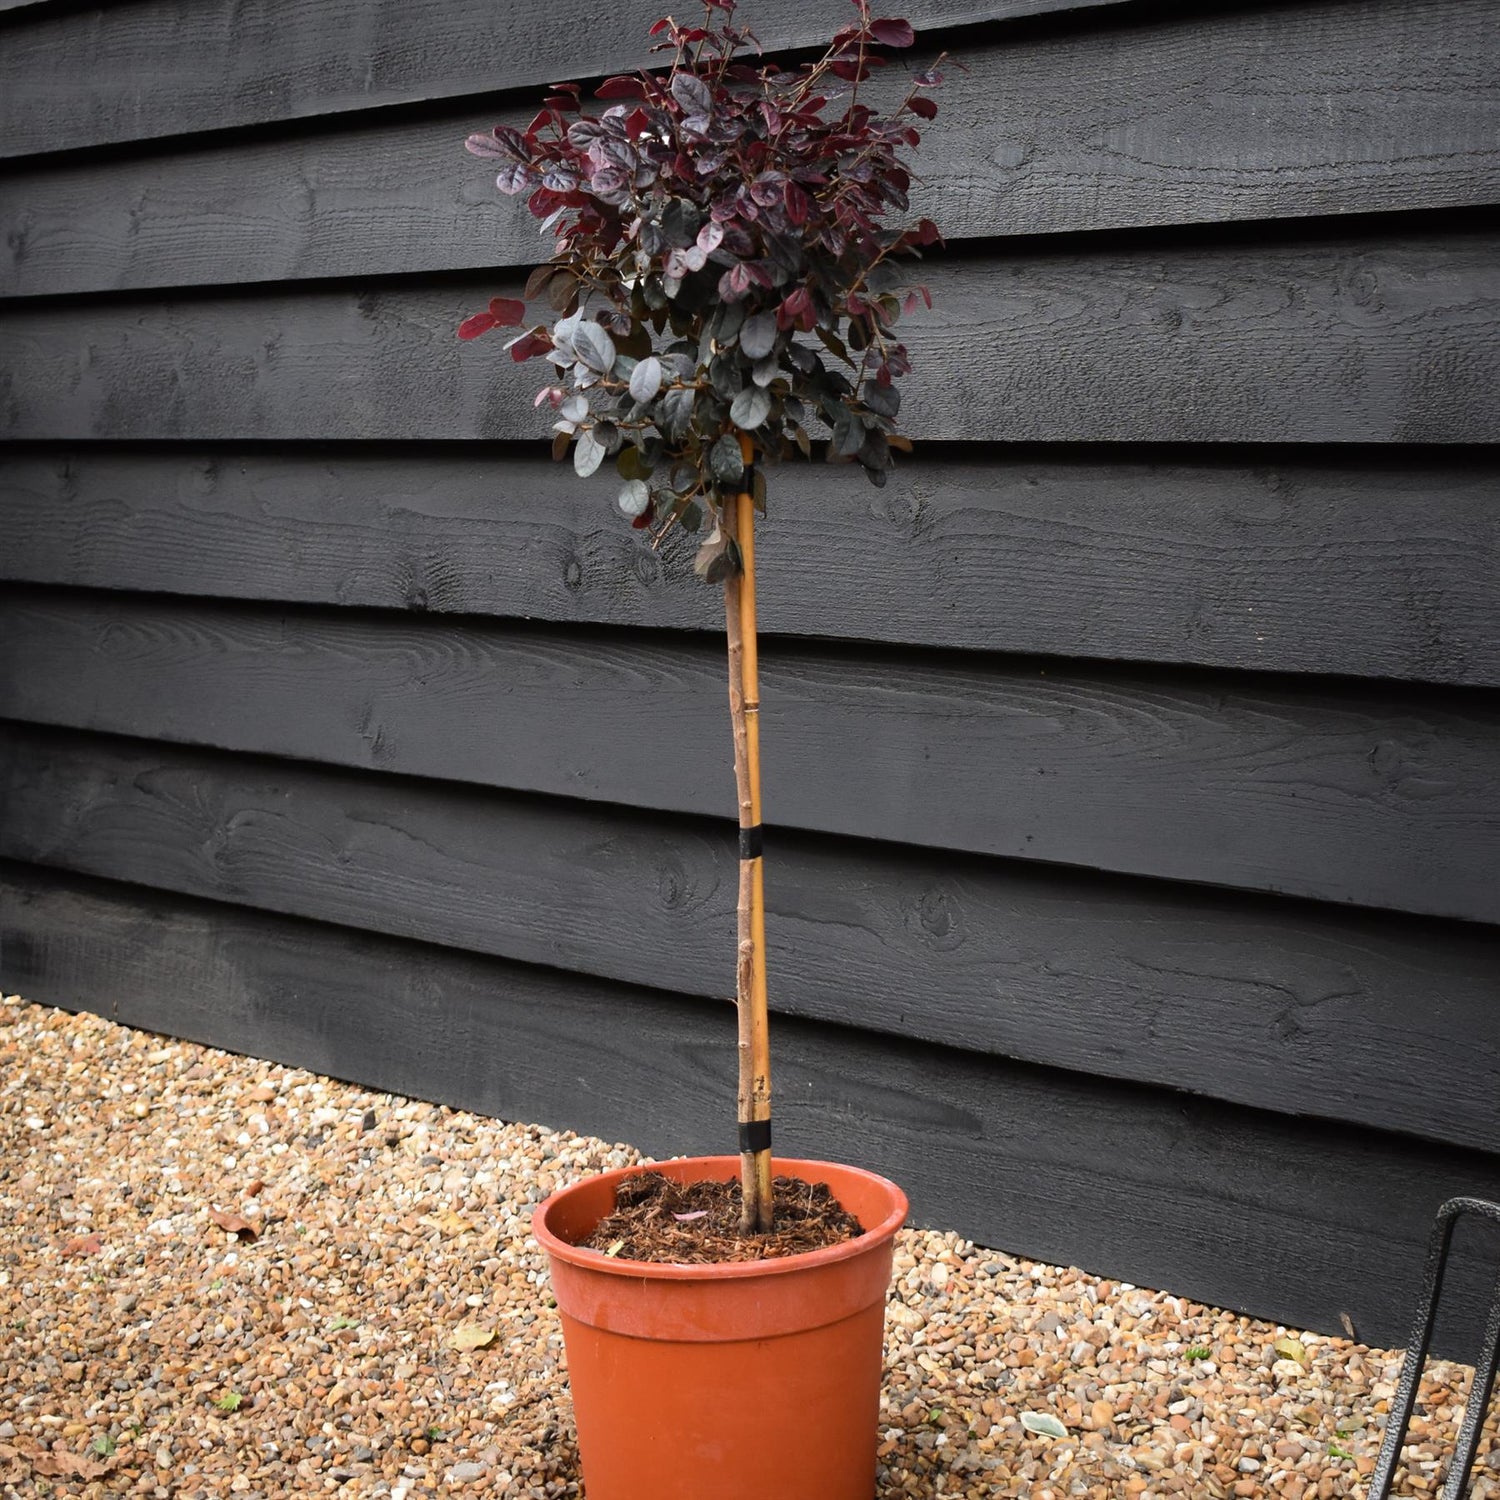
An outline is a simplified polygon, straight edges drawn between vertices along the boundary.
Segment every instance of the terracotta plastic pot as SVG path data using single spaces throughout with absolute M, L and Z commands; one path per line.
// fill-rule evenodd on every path
M 907 1199 L 895 1184 L 861 1169 L 819 1162 L 777 1159 L 775 1172 L 825 1184 L 867 1230 L 855 1240 L 809 1253 L 762 1262 L 692 1266 L 614 1260 L 576 1246 L 614 1206 L 617 1183 L 641 1167 L 601 1174 L 561 1191 L 539 1206 L 533 1217 L 534 1233 L 551 1258 L 552 1281 L 563 1327 L 587 1500 L 871 1500 L 874 1490 L 884 1314 L 895 1234 L 907 1216 Z M 680 1181 L 738 1178 L 737 1156 L 666 1161 L 653 1169 Z

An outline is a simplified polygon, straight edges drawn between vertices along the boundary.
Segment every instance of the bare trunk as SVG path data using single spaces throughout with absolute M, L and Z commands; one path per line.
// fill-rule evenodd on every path
M 725 581 L 730 704 L 740 828 L 740 869 L 738 915 L 737 991 L 739 1071 L 738 1104 L 743 1208 L 741 1232 L 765 1232 L 771 1229 L 770 1063 L 765 964 L 763 869 L 761 850 L 758 659 L 755 599 L 754 506 L 748 493 L 724 502 L 722 525 L 738 544 L 744 568 Z M 754 453 L 750 440 L 741 434 L 740 442 L 747 471 Z

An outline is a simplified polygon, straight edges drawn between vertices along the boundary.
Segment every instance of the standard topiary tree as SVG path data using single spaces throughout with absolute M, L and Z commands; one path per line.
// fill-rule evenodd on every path
M 858 18 L 835 34 L 821 58 L 796 66 L 749 60 L 760 46 L 750 29 L 734 24 L 735 0 L 705 0 L 703 24 L 684 27 L 668 16 L 651 26 L 655 49 L 673 54 L 665 70 L 610 77 L 595 90 L 599 111 L 586 110 L 577 84 L 557 85 L 524 132 L 501 125 L 466 142 L 473 155 L 499 162 L 497 187 L 518 196 L 556 239 L 555 254 L 527 280 L 526 298 L 544 298 L 561 317 L 528 328 L 507 345 L 515 361 L 544 356 L 556 369 L 534 403 L 552 412 L 555 458 L 570 448 L 580 478 L 613 463 L 620 511 L 658 547 L 675 531 L 698 534 L 697 573 L 724 588 L 741 865 L 738 911 L 739 1121 L 743 1233 L 771 1229 L 770 1077 L 762 874 L 754 521 L 765 506 L 765 466 L 822 442 L 831 461 L 855 461 L 878 486 L 909 441 L 895 432 L 901 401 L 896 382 L 911 366 L 894 330 L 901 316 L 931 301 L 925 286 L 903 287 L 897 264 L 941 239 L 930 219 L 896 230 L 884 220 L 907 209 L 911 176 L 901 157 L 938 109 L 928 92 L 941 82 L 941 61 L 913 75 L 883 114 L 860 99 L 860 86 L 915 36 L 907 20 L 871 17 L 869 0 L 853 0 Z M 525 302 L 500 298 L 459 326 L 460 339 L 526 322 Z

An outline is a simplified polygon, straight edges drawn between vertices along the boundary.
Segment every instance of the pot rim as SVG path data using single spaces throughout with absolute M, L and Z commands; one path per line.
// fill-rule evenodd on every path
M 677 1158 L 594 1173 L 553 1193 L 533 1210 L 532 1234 L 548 1255 L 587 1271 L 642 1280 L 730 1280 L 788 1274 L 820 1268 L 870 1252 L 895 1236 L 907 1218 L 910 1206 L 902 1189 L 893 1181 L 865 1169 L 844 1164 L 805 1159 L 777 1158 L 772 1165 L 784 1175 L 814 1176 L 823 1169 L 856 1175 L 887 1191 L 893 1199 L 892 1210 L 877 1224 L 869 1227 L 858 1237 L 812 1251 L 755 1261 L 693 1264 L 609 1259 L 598 1251 L 579 1247 L 562 1239 L 547 1226 L 546 1219 L 552 1207 L 574 1193 L 602 1181 L 615 1182 L 664 1167 L 686 1163 L 707 1163 L 729 1167 L 732 1176 L 739 1167 L 739 1156 L 704 1156 Z

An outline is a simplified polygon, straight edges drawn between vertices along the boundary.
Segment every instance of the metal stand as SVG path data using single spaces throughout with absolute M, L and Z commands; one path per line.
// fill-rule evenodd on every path
M 1380 1456 L 1370 1484 L 1367 1500 L 1388 1500 L 1390 1488 L 1405 1439 L 1434 1328 L 1446 1265 L 1454 1229 L 1460 1217 L 1471 1214 L 1500 1224 L 1500 1204 L 1462 1196 L 1444 1203 L 1438 1213 L 1430 1241 L 1424 1280 L 1423 1300 L 1409 1341 L 1392 1410 L 1388 1419 Z M 1500 1343 L 1500 1279 L 1496 1282 L 1490 1305 L 1482 1348 L 1441 1500 L 1462 1500 L 1475 1458 L 1481 1429 L 1494 1389 Z

